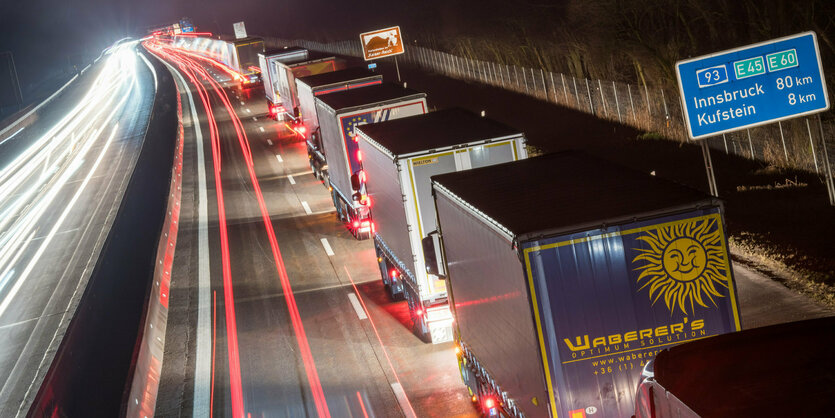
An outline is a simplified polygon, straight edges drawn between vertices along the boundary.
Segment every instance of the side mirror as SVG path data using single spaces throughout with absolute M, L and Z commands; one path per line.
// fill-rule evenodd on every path
M 351 186 L 353 190 L 360 190 L 361 186 L 361 183 L 360 178 L 358 173 L 354 173 L 351 177 L 350 179 L 351 183 Z
M 424 256 L 425 265 L 427 273 L 432 274 L 441 278 L 446 278 L 446 267 L 443 259 L 440 235 L 437 230 L 429 233 L 426 237 L 422 239 L 422 245 Z

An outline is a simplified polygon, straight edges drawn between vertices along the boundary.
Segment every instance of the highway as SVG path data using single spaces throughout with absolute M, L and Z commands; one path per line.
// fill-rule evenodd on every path
M 423 344 L 413 334 L 405 302 L 388 301 L 381 284 L 371 242 L 355 240 L 336 218 L 329 193 L 311 174 L 303 141 L 285 125 L 267 118 L 262 89 L 242 90 L 216 63 L 157 45 L 151 48 L 169 63 L 182 94 L 186 140 L 181 221 L 172 274 L 171 302 L 157 409 L 157 415 L 202 416 L 472 416 L 476 414 L 459 376 L 452 344 Z M 832 313 L 740 265 L 734 271 L 738 283 L 743 324 L 746 328 L 827 315 Z M 779 300 L 782 309 L 767 308 Z
M 180 93 L 185 140 L 179 229 L 171 274 L 170 302 L 156 415 L 256 417 L 287 416 L 351 417 L 476 416 L 459 374 L 452 343 L 429 345 L 415 337 L 406 303 L 389 301 L 381 283 L 372 242 L 355 240 L 336 217 L 329 192 L 311 174 L 304 143 L 297 133 L 268 117 L 262 89 L 241 90 L 232 76 L 215 62 L 150 41 L 145 52 L 134 43 L 119 46 L 71 83 L 65 92 L 38 111 L 35 121 L 0 134 L 0 301 L 0 417 L 25 415 L 55 354 L 118 211 L 142 146 L 155 96 L 156 76 L 146 60 L 160 59 L 168 65 Z M 751 269 L 735 265 L 743 328 L 830 315 L 829 311 Z M 456 105 L 433 100 L 431 86 L 409 85 L 428 92 L 431 105 L 441 108 Z M 393 79 L 391 68 L 381 67 L 387 79 Z
M 328 191 L 312 177 L 303 143 L 295 133 L 265 117 L 266 105 L 258 90 L 239 92 L 227 75 L 202 59 L 168 50 L 159 52 L 182 73 L 180 89 L 192 93 L 183 98 L 186 132 L 183 205 L 179 236 L 172 274 L 171 305 L 157 413 L 204 416 L 209 412 L 225 416 L 426 416 L 441 406 L 452 415 L 473 415 L 468 394 L 453 370 L 457 369 L 452 345 L 423 345 L 411 332 L 405 305 L 385 300 L 371 242 L 356 242 L 336 218 Z
M 119 206 L 142 144 L 155 94 L 155 77 L 133 43 L 117 47 L 77 78 L 61 95 L 38 111 L 35 120 L 0 142 L 0 238 L 0 342 L 0 416 L 12 417 L 25 414 L 38 389 L 78 303 Z

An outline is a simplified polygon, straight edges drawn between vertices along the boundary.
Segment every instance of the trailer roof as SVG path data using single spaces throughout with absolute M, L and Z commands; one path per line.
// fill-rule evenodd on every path
M 578 151 L 565 151 L 523 160 L 431 177 L 434 184 L 441 186 L 477 210 L 505 228 L 518 240 L 525 241 L 530 236 L 543 236 L 628 222 L 636 218 L 700 205 L 719 204 L 716 200 L 698 190 L 621 166 Z
M 423 98 L 427 94 L 393 83 L 384 83 L 379 85 L 371 86 L 360 89 L 350 90 L 325 95 L 317 98 L 332 109 L 337 111 L 341 110 L 345 110 L 356 107 L 363 107 L 396 99 Z
M 360 126 L 359 130 L 365 135 L 389 151 L 392 155 L 402 155 L 442 148 L 463 144 L 504 137 L 517 136 L 523 134 L 518 130 L 486 117 L 481 117 L 471 111 L 461 108 L 451 108 L 425 114 Z
M 832 347 L 835 342 L 835 316 L 758 328 L 717 336 L 676 346 L 659 352 L 654 362 L 654 376 L 656 381 L 700 416 L 821 416 L 832 415 L 832 389 L 835 385 L 835 359 L 832 355 Z
M 355 67 L 347 69 L 324 73 L 296 78 L 296 80 L 305 84 L 313 88 L 323 86 L 368 78 L 379 78 L 383 77 L 379 74 L 362 67 Z
M 307 50 L 301 47 L 293 46 L 294 47 L 280 48 L 276 48 L 266 49 L 263 53 L 259 53 L 267 57 L 282 55 L 301 52 Z

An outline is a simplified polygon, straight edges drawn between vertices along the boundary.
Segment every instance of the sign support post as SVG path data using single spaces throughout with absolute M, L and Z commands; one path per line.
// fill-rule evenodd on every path
M 718 193 L 718 189 L 713 168 L 712 161 L 710 154 L 710 150 L 708 145 L 707 140 L 700 141 L 701 145 L 704 162 L 706 171 L 710 194 L 715 197 L 719 197 Z
M 830 163 L 828 155 L 827 146 L 820 114 L 818 114 L 817 117 L 820 131 L 823 150 L 824 167 L 826 184 L 830 202 L 830 205 L 835 206 L 835 180 L 832 175 Z
M 396 54 L 394 57 L 394 58 L 396 69 L 398 82 L 402 82 L 401 79 L 400 71 L 399 70 L 399 66 Z

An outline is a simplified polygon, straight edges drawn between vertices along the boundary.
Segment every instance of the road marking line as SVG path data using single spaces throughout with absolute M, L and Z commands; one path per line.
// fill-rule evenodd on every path
M 368 318 L 365 312 L 359 302 L 355 293 L 351 292 L 352 293 L 348 293 L 348 297 L 356 313 L 360 320 L 366 319 Z
M 416 418 L 416 415 L 408 399 L 402 386 L 399 382 L 396 382 L 391 384 L 392 389 L 399 404 L 404 414 L 408 418 Z
M 292 175 L 288 175 L 287 178 L 289 180 L 290 184 L 295 185 L 296 183 Z
M 240 105 L 245 105 L 245 102 L 243 101 L 239 102 L 242 104 Z
M 269 146 L 273 146 L 273 142 L 272 141 L 268 139 L 267 142 Z
M 198 202 L 198 307 L 196 340 L 195 381 L 193 392 L 193 417 L 203 417 L 209 415 L 211 410 L 211 395 L 209 386 L 213 368 L 213 343 L 214 333 L 212 329 L 212 306 L 210 294 L 211 286 L 209 263 L 208 218 L 208 196 L 206 179 L 205 154 L 203 148 L 203 138 L 194 100 L 188 84 L 182 74 L 166 63 L 166 65 L 176 73 L 188 96 L 192 123 L 195 133 L 195 141 L 197 154 Z
M 252 118 L 254 122 L 255 120 L 257 122 L 258 119 L 256 118 L 258 117 L 254 117 Z
M 245 108 L 245 110 L 247 113 L 251 113 L 251 110 L 249 108 Z
M 277 154 L 276 153 L 276 157 L 279 163 L 283 163 L 283 159 L 282 159 L 281 155 Z
M 263 126 L 261 127 L 259 127 L 259 129 L 261 132 L 265 132 L 265 130 Z
M 312 212 L 307 202 L 306 201 L 302 201 L 301 204 L 303 207 L 306 213 L 306 214 L 311 215 L 312 213 Z
M 333 256 L 335 255 L 331 247 L 326 238 L 321 238 L 321 242 L 328 256 Z
M 2 141 L 0 141 L 0 145 L 11 139 L 19 133 L 25 129 L 25 127 L 22 127 L 14 133 Z

